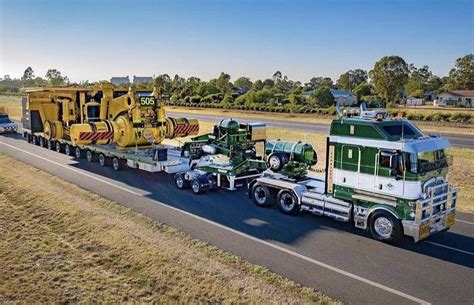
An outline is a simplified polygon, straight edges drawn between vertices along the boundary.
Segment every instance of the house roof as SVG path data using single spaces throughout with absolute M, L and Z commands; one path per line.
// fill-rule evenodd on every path
M 148 83 L 153 82 L 153 77 L 149 77 L 133 76 L 133 82 L 134 84 L 141 83 Z
M 128 76 L 126 77 L 112 77 L 110 81 L 112 84 L 117 85 L 128 85 L 130 82 L 130 80 Z
M 474 90 L 455 90 L 446 92 L 448 94 L 449 94 L 460 97 L 474 97 Z
M 334 98 L 347 97 L 351 97 L 354 95 L 349 92 L 344 90 L 334 89 L 331 88 L 330 90 Z M 311 91 L 306 91 L 301 94 L 304 96 L 310 96 L 317 90 L 309 90 Z

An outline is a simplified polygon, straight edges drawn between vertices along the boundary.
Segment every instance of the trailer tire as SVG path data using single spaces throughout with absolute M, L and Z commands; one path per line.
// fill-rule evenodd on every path
M 115 171 L 119 171 L 123 169 L 125 166 L 125 162 L 117 157 L 113 157 L 112 160 L 112 167 Z
M 194 194 L 198 195 L 202 193 L 203 193 L 203 188 L 199 180 L 200 179 L 194 178 L 191 182 L 191 188 Z
M 53 140 L 48 140 L 47 143 L 47 148 L 50 150 L 54 150 L 55 146 L 55 144 Z
M 275 172 L 279 172 L 284 166 L 288 161 L 288 160 L 285 154 L 277 152 L 274 152 L 269 155 L 267 159 L 267 167 L 273 171 Z
M 55 149 L 57 153 L 61 153 L 62 149 L 61 144 L 60 142 L 56 142 L 55 145 Z
M 83 151 L 78 147 L 76 147 L 74 151 L 75 157 L 78 159 L 80 159 L 84 157 Z
M 284 189 L 279 192 L 277 196 L 277 202 L 280 209 L 282 213 L 289 215 L 295 215 L 299 213 L 300 207 L 298 204 L 298 201 L 296 197 L 291 191 L 287 190 Z
M 376 240 L 388 243 L 392 243 L 400 239 L 403 235 L 403 229 L 401 224 L 399 220 L 390 213 L 384 210 L 380 210 L 374 212 L 370 218 L 369 223 L 369 229 L 372 237 Z
M 38 138 L 38 137 L 34 135 L 32 137 L 31 143 L 34 145 L 38 145 L 38 141 L 39 143 Z
M 107 157 L 103 154 L 102 153 L 98 155 L 98 160 L 101 167 L 103 167 L 107 166 L 109 162 L 108 161 L 108 157 Z
M 185 174 L 183 173 L 177 173 L 176 175 L 175 173 L 174 179 L 175 185 L 176 185 L 178 189 L 186 189 L 190 187 L 190 185 L 189 181 L 185 179 Z
M 207 178 L 209 185 L 209 189 L 210 191 L 214 191 L 217 190 L 217 178 L 213 174 L 209 174 L 208 173 Z
M 253 201 L 257 206 L 262 207 L 268 207 L 272 205 L 272 195 L 268 187 L 260 184 L 256 183 L 252 188 L 251 194 Z
M 97 160 L 97 155 L 93 152 L 91 150 L 87 150 L 86 153 L 86 158 L 88 162 L 96 162 Z
M 45 146 L 45 138 L 44 137 L 40 137 L 39 140 L 39 146 L 44 148 Z
M 71 146 L 69 144 L 65 144 L 64 147 L 64 154 L 68 156 L 71 155 Z

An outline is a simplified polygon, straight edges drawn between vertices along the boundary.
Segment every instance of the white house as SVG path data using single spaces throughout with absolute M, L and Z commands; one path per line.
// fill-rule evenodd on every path
M 406 99 L 406 105 L 417 106 L 423 105 L 423 100 L 424 99 L 411 97 Z
M 438 99 L 434 101 L 434 106 L 462 106 L 469 107 L 474 105 L 474 90 L 453 90 L 455 91 L 450 91 L 442 93 L 438 95 Z

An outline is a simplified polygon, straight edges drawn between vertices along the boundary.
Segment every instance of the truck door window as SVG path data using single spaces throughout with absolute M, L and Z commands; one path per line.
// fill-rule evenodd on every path
M 390 168 L 390 160 L 393 154 L 394 153 L 381 151 L 379 155 L 379 166 L 382 167 Z

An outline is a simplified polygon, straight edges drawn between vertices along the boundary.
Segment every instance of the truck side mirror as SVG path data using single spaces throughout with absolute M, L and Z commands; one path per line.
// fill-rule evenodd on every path
M 398 167 L 399 160 L 399 156 L 396 154 L 395 154 L 390 157 L 390 168 L 393 169 L 397 169 Z

